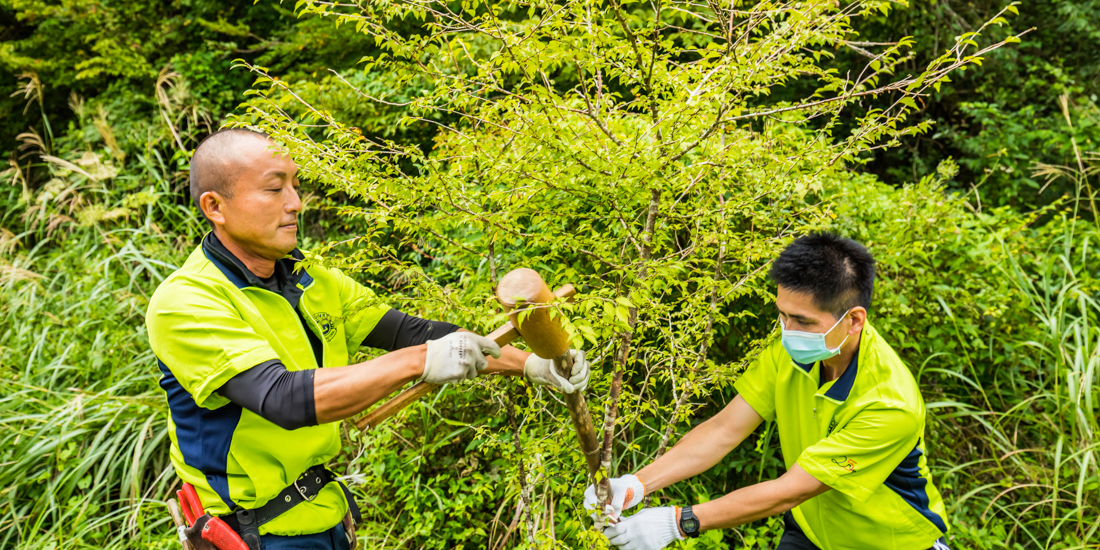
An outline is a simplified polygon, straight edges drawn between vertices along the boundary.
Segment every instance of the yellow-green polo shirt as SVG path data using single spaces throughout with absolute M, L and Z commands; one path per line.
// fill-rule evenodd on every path
M 786 468 L 798 465 L 833 490 L 810 499 L 793 509 L 792 515 L 811 541 L 824 550 L 916 550 L 928 548 L 948 530 L 943 502 L 930 477 L 924 450 L 925 406 L 913 374 L 868 322 L 862 331 L 857 356 L 837 380 L 820 384 L 821 363 L 807 365 L 794 362 L 778 340 L 768 346 L 735 385 L 738 392 L 764 419 L 776 422 Z
M 295 278 L 302 293 L 298 305 L 308 326 L 304 328 L 297 313 L 284 296 L 249 283 L 215 257 L 209 257 L 200 244 L 181 267 L 158 287 L 151 299 L 146 320 L 151 346 L 157 358 L 170 410 L 171 461 L 181 479 L 194 485 L 206 512 L 217 516 L 262 506 L 310 468 L 334 458 L 341 447 L 337 423 L 286 430 L 227 400 L 215 391 L 236 374 L 270 360 L 280 360 L 289 371 L 343 366 L 387 311 L 366 288 L 334 269 L 311 267 Z M 322 532 L 338 524 L 349 508 L 341 488 L 332 482 L 312 501 L 302 503 L 260 528 L 260 533 L 289 536 Z M 323 345 L 323 365 L 319 365 L 306 331 L 311 330 Z

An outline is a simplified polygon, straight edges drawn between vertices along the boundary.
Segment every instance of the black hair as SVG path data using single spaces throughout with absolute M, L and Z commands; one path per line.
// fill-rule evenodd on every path
M 267 134 L 252 130 L 236 128 L 225 128 L 216 131 L 204 138 L 196 148 L 191 160 L 189 180 L 191 198 L 196 207 L 205 218 L 199 203 L 200 197 L 208 191 L 214 191 L 226 198 L 232 198 L 234 192 L 233 185 L 241 167 L 235 154 L 234 147 L 242 138 L 258 138 L 271 140 Z
M 875 262 L 868 250 L 859 242 L 828 233 L 813 233 L 797 238 L 781 252 L 770 268 L 769 278 L 780 286 L 794 292 L 809 294 L 818 308 L 831 313 L 837 319 L 851 308 L 859 306 L 870 310 L 875 276 Z

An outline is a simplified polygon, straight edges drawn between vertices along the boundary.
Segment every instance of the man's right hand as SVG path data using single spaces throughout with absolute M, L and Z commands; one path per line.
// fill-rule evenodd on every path
M 419 380 L 439 385 L 473 378 L 488 366 L 487 354 L 499 359 L 501 352 L 500 346 L 491 339 L 468 332 L 454 332 L 436 340 L 428 340 L 424 370 Z
M 623 510 L 628 509 L 642 502 L 645 494 L 645 487 L 641 480 L 634 475 L 626 475 L 621 477 L 611 479 L 612 501 L 610 505 L 612 509 L 611 516 L 619 519 Z M 584 499 L 584 507 L 590 512 L 601 512 L 597 507 L 596 489 L 595 485 L 589 485 L 585 492 Z

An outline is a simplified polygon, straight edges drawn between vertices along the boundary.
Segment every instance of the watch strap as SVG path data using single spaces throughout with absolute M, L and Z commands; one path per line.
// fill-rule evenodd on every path
M 693 513 L 691 504 L 682 508 L 681 507 L 680 517 L 678 522 L 680 530 L 684 533 L 685 537 L 692 538 L 697 538 L 700 534 L 700 523 L 698 519 Z

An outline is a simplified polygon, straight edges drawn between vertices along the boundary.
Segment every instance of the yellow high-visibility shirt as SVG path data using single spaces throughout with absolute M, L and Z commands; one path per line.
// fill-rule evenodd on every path
M 341 450 L 338 422 L 287 430 L 221 396 L 217 390 L 235 375 L 267 361 L 278 360 L 290 371 L 343 366 L 390 307 L 378 304 L 372 292 L 338 271 L 317 266 L 297 272 L 290 282 L 300 294 L 297 305 L 307 326 L 284 296 L 250 282 L 238 270 L 211 256 L 199 245 L 182 266 L 160 285 L 151 298 L 146 320 L 151 347 L 156 356 L 169 407 L 170 459 L 181 479 L 194 485 L 206 512 L 220 517 L 236 509 L 253 509 L 264 505 L 311 467 L 325 464 Z M 301 503 L 260 528 L 260 533 L 288 536 L 312 534 L 325 531 L 339 523 L 349 508 L 342 490 L 336 483 L 330 483 L 311 501 Z M 319 365 L 307 329 L 321 342 L 323 365 Z
M 948 531 L 944 504 L 928 470 L 924 444 L 925 404 L 912 373 L 869 323 L 862 329 L 857 356 L 837 380 L 821 383 L 821 362 L 808 365 L 794 362 L 778 339 L 766 349 L 735 384 L 737 391 L 765 420 L 775 420 L 787 469 L 795 464 L 832 489 L 797 506 L 791 513 L 811 541 L 824 550 L 908 550 L 928 548 Z

